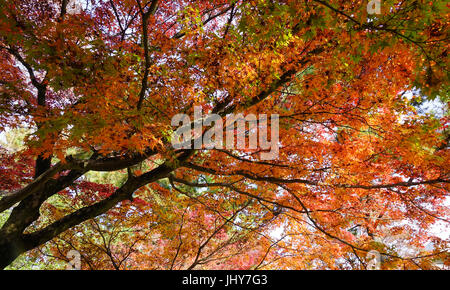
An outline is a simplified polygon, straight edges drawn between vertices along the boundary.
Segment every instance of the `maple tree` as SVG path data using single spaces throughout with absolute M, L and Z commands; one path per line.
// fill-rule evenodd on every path
M 367 14 L 367 1 L 319 0 L 191 0 L 114 0 L 62 1 L 2 0 L 0 4 L 0 131 L 25 131 L 22 145 L 14 150 L 1 146 L 0 213 L 0 267 L 7 267 L 21 254 L 45 264 L 51 259 L 67 261 L 67 251 L 74 249 L 80 252 L 85 269 L 242 269 L 367 268 L 370 261 L 367 255 L 373 249 L 382 254 L 382 268 L 432 268 L 437 260 L 449 266 L 448 241 L 435 236 L 430 229 L 438 222 L 449 224 L 448 196 L 449 182 L 449 115 L 421 114 L 417 106 L 430 99 L 448 105 L 448 4 L 444 1 L 383 1 L 381 14 Z M 192 114 L 194 106 L 200 106 L 205 113 L 215 113 L 224 118 L 230 113 L 279 114 L 279 156 L 273 160 L 260 160 L 261 149 L 174 149 L 170 141 L 172 116 L 181 113 Z

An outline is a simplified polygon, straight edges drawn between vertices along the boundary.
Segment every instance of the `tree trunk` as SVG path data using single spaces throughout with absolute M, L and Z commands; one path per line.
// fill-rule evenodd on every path
M 27 251 L 22 239 L 19 237 L 12 237 L 8 238 L 5 238 L 0 241 L 0 269 L 3 269 L 14 261 L 18 256 Z

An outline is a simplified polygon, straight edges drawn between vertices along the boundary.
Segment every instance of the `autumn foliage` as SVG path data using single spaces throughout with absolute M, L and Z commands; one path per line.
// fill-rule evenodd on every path
M 367 1 L 319 0 L 213 0 L 119 0 L 56 1 L 2 0 L 0 4 L 0 137 L 0 266 L 21 267 L 33 263 L 42 268 L 66 268 L 68 250 L 79 251 L 83 269 L 366 269 L 373 263 L 367 253 L 376 249 L 381 255 L 381 269 L 426 269 L 450 266 L 448 236 L 436 235 L 436 227 L 443 233 L 449 222 L 449 140 L 448 91 L 449 7 L 446 1 L 381 1 L 382 14 L 367 14 Z M 192 116 L 194 106 L 200 106 L 205 113 L 215 113 L 224 118 L 230 113 L 279 114 L 279 156 L 273 160 L 260 160 L 260 149 L 173 149 L 171 117 L 182 112 Z M 424 111 L 425 104 L 435 109 Z

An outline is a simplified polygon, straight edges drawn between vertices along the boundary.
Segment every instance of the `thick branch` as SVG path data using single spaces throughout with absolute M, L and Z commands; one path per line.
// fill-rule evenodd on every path
M 138 2 L 142 17 L 142 32 L 144 52 L 145 63 L 144 68 L 144 74 L 141 85 L 141 90 L 139 96 L 139 100 L 137 105 L 137 109 L 140 110 L 142 106 L 143 101 L 145 97 L 145 93 L 147 89 L 148 85 L 148 79 L 150 64 L 149 48 L 148 37 L 148 23 L 149 17 L 155 13 L 158 1 L 159 0 L 153 0 L 149 9 L 146 13 L 141 6 L 139 0 Z
M 84 160 L 77 160 L 69 156 L 66 163 L 59 163 L 50 168 L 40 175 L 34 181 L 23 188 L 13 193 L 7 194 L 1 194 L 5 196 L 0 201 L 0 212 L 5 211 L 16 203 L 22 200 L 41 189 L 43 185 L 55 175 L 65 170 L 72 170 L 76 169 L 84 172 L 91 171 L 112 171 L 121 170 L 139 163 L 143 161 L 151 155 L 154 155 L 156 152 L 149 150 L 147 152 L 130 156 L 107 157 L 98 159 Z
M 37 191 L 41 188 L 43 184 L 47 182 L 51 177 L 65 169 L 67 164 L 58 163 L 46 171 L 41 175 L 35 179 L 29 184 L 23 188 L 13 193 L 7 195 L 0 200 L 0 213 L 11 207 L 11 206 Z
M 167 162 L 144 174 L 137 177 L 130 176 L 126 183 L 110 196 L 107 198 L 90 206 L 82 208 L 64 217 L 41 230 L 23 236 L 28 250 L 48 241 L 66 230 L 87 220 L 93 218 L 106 212 L 120 202 L 127 199 L 132 200 L 132 195 L 138 188 L 166 177 L 177 167 L 171 166 Z M 190 157 L 193 151 L 186 151 L 179 156 L 179 160 L 183 161 Z
M 374 189 L 384 189 L 398 187 L 408 187 L 422 185 L 429 185 L 443 183 L 450 183 L 450 180 L 439 178 L 434 179 L 430 180 L 419 181 L 413 182 L 414 181 L 401 182 L 386 184 L 369 185 L 355 184 L 356 185 L 348 184 L 331 184 L 321 183 L 304 179 L 299 179 L 295 178 L 289 179 L 281 178 L 270 176 L 260 176 L 253 174 L 240 170 L 228 173 L 224 172 L 219 172 L 213 169 L 197 165 L 186 161 L 183 165 L 184 167 L 211 174 L 216 175 L 229 176 L 233 176 L 237 175 L 242 176 L 255 181 L 261 181 L 282 184 L 289 184 L 300 183 L 309 185 L 314 186 L 325 186 L 341 188 L 345 188 Z

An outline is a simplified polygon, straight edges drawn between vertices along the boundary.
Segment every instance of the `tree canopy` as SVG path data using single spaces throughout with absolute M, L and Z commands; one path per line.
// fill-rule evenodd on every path
M 437 236 L 432 229 L 437 225 L 444 229 L 449 224 L 449 137 L 448 92 L 449 6 L 446 0 L 381 1 L 381 14 L 368 14 L 368 1 L 328 0 L 190 0 L 85 0 L 0 0 L 0 170 L 0 268 L 38 263 L 42 267 L 65 267 L 69 250 L 79 251 L 83 269 L 364 269 L 370 267 L 372 250 L 381 254 L 381 269 L 429 269 L 439 262 L 449 267 L 448 238 Z M 265 148 L 174 148 L 170 142 L 175 128 L 170 121 L 176 114 L 194 115 L 194 107 L 200 107 L 205 114 L 214 113 L 225 119 L 230 114 L 279 114 L 279 154 L 271 161 L 260 157 Z M 423 105 L 429 102 L 444 112 L 423 111 Z M 249 138 L 251 129 L 233 132 Z

